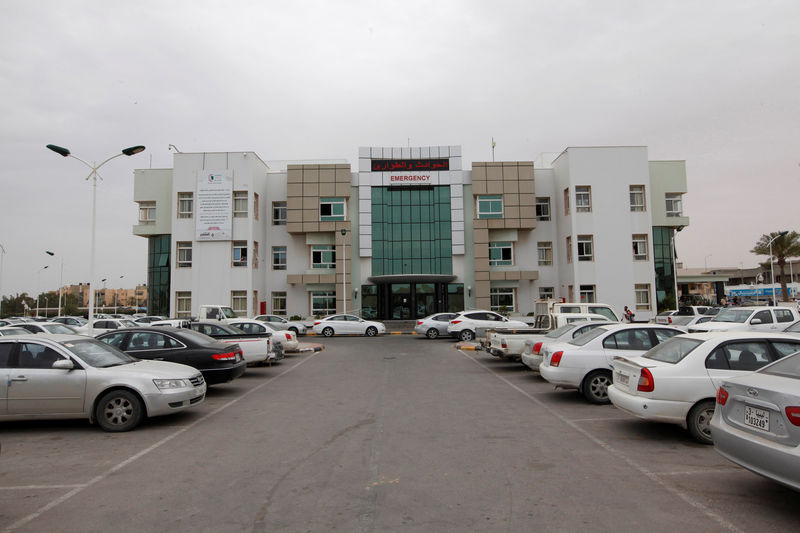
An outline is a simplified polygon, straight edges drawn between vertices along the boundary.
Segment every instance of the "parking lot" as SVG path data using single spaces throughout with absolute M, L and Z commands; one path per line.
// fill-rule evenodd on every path
M 729 463 L 708 446 L 699 445 L 680 427 L 642 422 L 606 405 L 590 405 L 574 391 L 557 390 L 521 364 L 499 360 L 482 352 L 457 350 L 455 341 L 407 336 L 313 338 L 326 346 L 321 352 L 290 356 L 275 366 L 252 368 L 239 380 L 211 388 L 204 404 L 183 413 L 149 420 L 131 433 L 109 434 L 83 421 L 0 423 L 0 531 L 413 531 L 634 531 L 795 531 L 800 520 L 800 495 Z

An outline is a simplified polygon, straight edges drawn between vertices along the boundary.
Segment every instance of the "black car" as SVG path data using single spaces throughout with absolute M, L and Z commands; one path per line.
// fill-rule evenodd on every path
M 100 341 L 110 344 L 139 359 L 160 360 L 184 364 L 199 369 L 208 385 L 228 382 L 242 375 L 246 369 L 246 363 L 241 350 L 238 344 L 226 344 L 194 331 L 169 327 L 143 327 L 139 328 L 126 328 L 101 334 L 96 337 Z

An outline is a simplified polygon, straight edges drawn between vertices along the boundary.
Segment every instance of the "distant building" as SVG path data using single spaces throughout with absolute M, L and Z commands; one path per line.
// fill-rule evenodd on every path
M 479 308 L 528 314 L 538 298 L 610 303 L 621 313 L 625 304 L 635 310 L 638 320 L 654 316 L 661 307 L 675 306 L 674 232 L 690 223 L 682 210 L 682 197 L 687 191 L 684 161 L 648 161 L 647 147 L 575 147 L 531 161 L 474 162 L 465 170 L 459 145 L 403 148 L 361 147 L 356 170 L 343 161 L 265 163 L 254 152 L 174 153 L 173 168 L 135 170 L 134 199 L 139 204 L 139 220 L 132 233 L 148 239 L 148 307 L 151 313 L 190 317 L 205 303 L 226 303 L 242 314 L 323 315 L 345 311 L 382 319 L 415 319 L 435 312 Z

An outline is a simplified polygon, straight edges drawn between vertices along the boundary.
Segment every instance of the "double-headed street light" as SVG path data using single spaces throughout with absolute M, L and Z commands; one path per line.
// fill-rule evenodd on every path
M 49 143 L 46 147 L 64 157 L 71 157 L 78 160 L 92 170 L 85 180 L 92 179 L 92 215 L 91 238 L 90 263 L 90 277 L 89 281 L 90 287 L 88 317 L 88 335 L 93 336 L 94 294 L 94 277 L 95 255 L 96 225 L 96 191 L 98 174 L 98 170 L 104 165 L 110 161 L 122 155 L 131 156 L 145 151 L 145 146 L 139 145 L 123 149 L 120 153 L 114 155 L 108 158 L 98 165 L 92 165 L 81 159 L 75 156 L 66 148 L 50 144 Z
M 774 259 L 772 255 L 772 244 L 775 240 L 788 234 L 789 230 L 780 232 L 774 237 L 770 240 L 768 244 L 769 248 L 770 260 L 771 278 L 772 294 L 772 302 L 774 306 L 776 303 L 775 290 L 774 267 Z

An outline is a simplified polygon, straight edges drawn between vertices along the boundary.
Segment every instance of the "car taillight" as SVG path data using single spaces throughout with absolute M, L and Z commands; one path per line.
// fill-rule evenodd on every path
M 215 354 L 212 356 L 215 360 L 226 361 L 231 360 L 235 360 L 238 352 L 228 352 L 226 353 L 221 353 Z
M 285 336 L 287 341 L 291 340 L 291 334 L 289 333 L 285 333 Z
M 563 351 L 558 351 L 553 354 L 550 361 L 550 366 L 554 367 L 558 367 L 562 358 L 563 355 Z
M 454 320 L 449 323 L 454 325 L 463 322 L 460 320 Z
M 786 406 L 785 410 L 787 417 L 792 424 L 796 426 L 800 426 L 800 406 Z
M 507 343 L 504 339 L 501 343 L 501 347 L 504 349 L 507 349 L 508 347 Z
M 716 402 L 720 405 L 725 405 L 727 401 L 729 394 L 723 387 L 719 387 L 716 398 Z
M 416 325 L 419 326 L 423 324 L 423 322 L 421 319 L 419 322 L 418 320 Z
M 672 324 L 672 322 L 673 322 L 671 317 L 672 316 L 668 317 L 668 324 Z
M 637 388 L 638 391 L 647 392 L 652 392 L 654 389 L 654 382 L 653 377 L 650 371 L 646 368 L 642 368 Z
M 533 353 L 538 355 L 540 352 L 543 342 L 539 342 L 535 344 L 533 348 Z
M 322 322 L 320 321 L 315 321 L 313 325 L 315 326 L 320 324 Z

